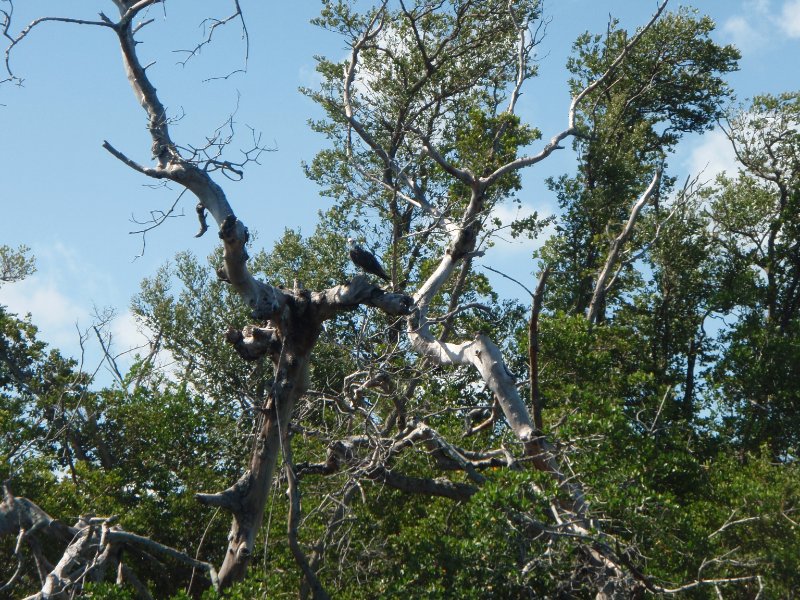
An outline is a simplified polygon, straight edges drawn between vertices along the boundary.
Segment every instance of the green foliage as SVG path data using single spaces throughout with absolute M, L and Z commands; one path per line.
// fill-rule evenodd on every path
M 105 582 L 95 583 L 91 582 L 86 584 L 80 597 L 93 600 L 132 600 L 136 597 L 132 589 L 114 584 Z
M 503 165 L 516 159 L 519 148 L 523 148 L 541 138 L 541 131 L 522 124 L 518 116 L 506 113 L 491 115 L 472 107 L 457 125 L 453 151 L 460 157 L 464 157 L 461 166 L 483 176 L 487 176 Z M 514 173 L 505 183 L 499 184 L 504 188 L 518 190 L 520 186 L 518 173 Z
M 564 214 L 538 257 L 553 269 L 539 321 L 538 384 L 544 411 L 544 434 L 552 442 L 565 482 L 532 467 L 532 458 L 500 416 L 478 433 L 469 429 L 494 413 L 495 398 L 474 369 L 440 367 L 418 357 L 406 338 L 406 323 L 362 306 L 328 321 L 314 350 L 306 396 L 296 405 L 288 438 L 303 495 L 299 542 L 309 556 L 324 549 L 318 576 L 334 598 L 489 598 L 588 597 L 599 589 L 586 562 L 593 549 L 608 548 L 651 585 L 676 589 L 701 579 L 738 579 L 719 586 L 728 597 L 790 597 L 800 586 L 796 566 L 800 545 L 800 479 L 797 461 L 800 425 L 800 160 L 800 95 L 763 96 L 727 118 L 742 170 L 703 190 L 674 188 L 665 160 L 684 133 L 705 131 L 717 118 L 730 93 L 723 77 L 736 68 L 737 51 L 711 41 L 712 22 L 684 9 L 665 16 L 643 36 L 622 65 L 578 107 L 577 172 L 550 181 Z M 251 448 L 253 424 L 273 383 L 269 362 L 244 363 L 220 337 L 226 329 L 250 323 L 249 309 L 216 277 L 222 254 L 215 252 L 206 264 L 183 252 L 144 282 L 132 309 L 173 363 L 167 375 L 148 357 L 138 359 L 120 383 L 98 390 L 76 364 L 38 340 L 35 325 L 0 309 L 0 477 L 65 523 L 87 513 L 119 516 L 121 526 L 219 565 L 229 522 L 197 504 L 194 494 L 223 490 L 240 477 Z M 268 252 L 250 251 L 253 274 L 279 286 L 317 291 L 345 283 L 352 275 L 344 240 L 356 236 L 376 251 L 392 276 L 392 291 L 413 291 L 439 267 L 444 245 L 436 227 L 442 218 L 458 219 L 472 202 L 482 204 L 469 226 L 485 235 L 477 248 L 491 247 L 492 227 L 535 237 L 547 223 L 536 215 L 502 224 L 490 212 L 500 202 L 515 201 L 523 180 L 512 170 L 484 191 L 464 184 L 419 144 L 431 140 L 451 166 L 485 177 L 519 156 L 542 134 L 505 110 L 517 82 L 519 24 L 540 19 L 540 2 L 422 2 L 385 13 L 384 29 L 362 48 L 351 105 L 375 143 L 361 143 L 346 125 L 341 62 L 319 58 L 320 88 L 304 91 L 324 108 L 326 118 L 311 124 L 331 142 L 305 169 L 336 202 L 310 235 L 288 228 Z M 490 306 L 439 318 L 431 330 L 438 339 L 465 341 L 481 333 L 497 341 L 523 392 L 530 387 L 527 302 L 501 301 L 470 255 L 428 308 L 433 319 L 469 302 Z M 197 582 L 188 594 L 189 569 L 175 563 L 136 562 L 137 573 L 165 598 L 296 598 L 302 577 L 285 540 L 288 505 L 278 475 L 247 577 L 220 595 Z M 633 202 L 658 168 L 666 169 L 660 191 L 635 224 L 597 322 L 588 323 L 584 313 L 612 240 L 621 232 Z M 575 92 L 605 72 L 631 37 L 614 23 L 604 36 L 581 35 L 568 64 Z M 471 485 L 475 493 L 461 501 L 398 491 L 375 475 L 374 463 L 403 476 Z M 358 13 L 354 2 L 327 0 L 317 23 L 355 44 L 379 9 Z M 432 441 L 396 442 L 422 423 L 480 466 L 458 470 Z M 579 483 L 587 504 L 585 535 L 566 531 L 553 515 L 574 502 L 573 483 Z M 33 272 L 25 251 L 0 247 L 5 282 Z M 115 600 L 135 597 L 131 588 L 87 581 L 82 597 Z M 413 191 L 386 162 L 401 163 L 423 191 L 430 210 L 421 210 Z M 685 596 L 713 599 L 715 588 L 699 582 Z M 34 590 L 39 584 L 33 569 L 25 572 L 18 589 Z M 44 557 L 56 562 L 64 546 L 44 543 Z M 10 579 L 13 560 L 0 566 L 0 582 Z M 0 548 L 9 557 L 15 541 L 7 537 Z M 534 76 L 535 66 L 527 55 L 524 76 Z
M 117 515 L 123 528 L 193 553 L 211 517 L 211 511 L 199 510 L 193 494 L 203 491 L 222 489 L 238 476 L 243 452 L 239 445 L 235 418 L 189 388 L 186 381 L 177 382 L 153 372 L 146 362 L 136 364 L 129 373 L 128 388 L 89 389 L 90 377 L 76 370 L 76 363 L 63 357 L 36 339 L 36 328 L 27 321 L 20 320 L 0 308 L 3 350 L 0 371 L 3 383 L 0 393 L 0 418 L 2 422 L 0 477 L 10 480 L 14 495 L 30 497 L 46 512 L 70 523 L 85 514 Z M 210 551 L 213 559 L 225 540 L 225 525 L 219 518 L 206 534 L 202 558 Z M 143 564 L 139 576 L 153 578 L 166 593 L 175 585 L 160 569 Z M 125 598 L 124 592 L 100 586 L 91 593 L 96 597 Z M 45 555 L 55 563 L 60 555 L 57 545 L 45 543 Z
M 0 247 L 0 285 L 20 280 L 34 273 L 36 269 L 34 257 L 28 255 L 30 248 L 21 244 L 16 250 L 3 243 Z
M 705 131 L 721 116 L 721 103 L 731 94 L 723 77 L 736 68 L 738 53 L 732 46 L 718 46 L 710 37 L 714 22 L 684 9 L 674 14 L 667 14 L 648 30 L 630 52 L 629 59 L 616 69 L 606 86 L 601 86 L 589 96 L 578 112 L 577 123 L 581 130 L 574 143 L 579 159 L 578 175 L 550 179 L 549 184 L 564 212 L 558 227 L 559 234 L 548 241 L 539 255 L 556 272 L 550 283 L 557 309 L 582 314 L 586 310 L 593 291 L 593 280 L 605 260 L 609 243 L 620 232 L 634 202 L 684 133 Z M 573 92 L 577 92 L 606 72 L 629 39 L 628 33 L 612 24 L 605 37 L 585 34 L 578 39 L 568 64 Z M 608 298 L 608 305 L 637 280 L 624 271 Z M 668 193 L 672 180 L 663 177 L 660 194 Z M 630 244 L 635 252 L 643 240 L 636 234 Z
M 745 451 L 755 453 L 767 446 L 776 460 L 795 461 L 800 442 L 797 434 L 800 391 L 796 384 L 800 367 L 800 266 L 797 259 L 800 242 L 800 160 L 800 134 L 797 127 L 800 114 L 800 93 L 787 93 L 777 97 L 765 96 L 755 98 L 750 106 L 732 114 L 729 119 L 730 136 L 743 163 L 737 178 L 721 177 L 710 194 L 720 253 L 717 276 L 723 291 L 725 308 L 741 315 L 721 336 L 723 347 L 721 360 L 713 368 L 712 382 L 723 432 Z
M 323 80 L 318 90 L 302 90 L 326 111 L 326 119 L 310 123 L 313 128 L 327 137 L 331 147 L 319 153 L 306 168 L 308 176 L 320 185 L 322 194 L 335 198 L 338 224 L 358 237 L 383 240 L 374 244 L 395 277 L 396 290 L 409 288 L 433 270 L 435 217 L 432 211 L 420 210 L 412 198 L 422 193 L 435 212 L 458 221 L 474 193 L 462 181 L 455 181 L 428 152 L 419 152 L 421 140 L 433 139 L 442 157 L 457 168 L 485 176 L 518 155 L 519 151 L 541 137 L 541 133 L 505 110 L 519 68 L 518 37 L 521 29 L 541 18 L 539 1 L 516 2 L 511 11 L 505 2 L 486 2 L 444 3 L 421 2 L 396 9 L 383 8 L 359 13 L 354 3 L 327 1 L 316 24 L 341 34 L 352 45 L 356 45 L 360 34 L 374 19 L 382 27 L 370 43 L 359 46 L 358 63 L 350 93 L 351 105 L 372 142 L 364 143 L 345 123 L 348 108 L 344 104 L 342 70 L 348 65 L 318 57 L 318 70 Z M 482 219 L 487 219 L 494 204 L 511 199 L 520 185 L 518 173 L 510 172 L 480 194 Z M 511 225 L 517 233 L 536 235 L 545 224 L 534 217 Z M 387 162 L 404 165 L 403 170 L 419 184 L 412 190 L 405 178 L 394 175 Z M 524 57 L 525 78 L 535 76 L 537 66 L 530 55 Z M 386 150 L 381 158 L 371 151 L 377 144 Z

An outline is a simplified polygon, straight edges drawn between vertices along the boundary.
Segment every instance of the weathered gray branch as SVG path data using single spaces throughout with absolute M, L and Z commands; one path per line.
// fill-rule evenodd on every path
M 285 470 L 288 484 L 287 495 L 289 499 L 289 512 L 287 518 L 287 534 L 291 551 L 304 576 L 304 580 L 310 589 L 315 600 L 328 600 L 329 596 L 323 587 L 316 573 L 312 568 L 305 553 L 301 547 L 298 538 L 298 532 L 301 510 L 300 497 L 297 478 L 294 471 L 291 450 L 288 438 L 285 442 Z
M 544 429 L 542 411 L 542 404 L 539 387 L 539 342 L 538 329 L 539 317 L 542 307 L 545 288 L 551 270 L 548 265 L 542 272 L 537 286 L 532 298 L 531 311 L 529 321 L 528 342 L 530 389 L 530 397 L 534 422 L 537 431 L 540 435 Z
M 637 220 L 641 211 L 657 191 L 661 175 L 661 168 L 658 168 L 649 185 L 632 207 L 629 217 L 622 231 L 612 242 L 605 264 L 598 277 L 587 313 L 587 319 L 590 323 L 594 322 L 608 290 L 607 281 L 617 261 L 622 248 L 632 234 Z
M 136 534 L 124 531 L 117 526 L 112 526 L 115 518 L 82 517 L 75 526 L 70 527 L 51 517 L 37 505 L 26 498 L 14 497 L 6 486 L 3 501 L 0 505 L 0 537 L 17 534 L 19 547 L 24 541 L 30 542 L 38 565 L 43 565 L 43 561 L 32 536 L 45 536 L 58 543 L 67 544 L 56 566 L 49 566 L 49 572 L 44 577 L 42 589 L 29 599 L 42 599 L 58 597 L 82 580 L 88 572 L 93 572 L 97 579 L 102 579 L 109 561 L 116 561 L 122 549 L 162 555 L 207 572 L 213 586 L 218 589 L 217 572 L 211 564 L 197 560 L 180 551 Z M 13 583 L 13 578 L 4 588 Z
M 409 493 L 442 497 L 464 502 L 479 490 L 476 486 L 453 482 L 445 478 L 424 478 L 406 475 L 388 467 L 391 458 L 403 450 L 419 443 L 425 446 L 427 450 L 436 460 L 439 467 L 445 470 L 460 470 L 466 472 L 471 479 L 480 485 L 486 479 L 477 472 L 478 468 L 506 464 L 504 460 L 497 460 L 497 456 L 484 454 L 473 454 L 469 457 L 465 456 L 465 452 L 451 445 L 427 425 L 421 423 L 394 441 L 359 436 L 334 442 L 330 445 L 325 463 L 299 463 L 296 468 L 298 475 L 330 475 L 345 467 L 349 468 L 354 478 L 363 477 Z M 356 453 L 359 447 L 364 447 L 369 457 L 359 457 Z
M 381 466 L 376 466 L 365 474 L 371 479 L 407 493 L 442 497 L 457 501 L 468 501 L 478 490 L 477 486 L 461 483 L 453 482 L 445 478 L 424 478 L 405 475 Z
M 109 544 L 123 544 L 129 547 L 134 547 L 165 556 L 177 561 L 206 572 L 214 588 L 219 590 L 219 581 L 216 569 L 212 564 L 198 560 L 185 553 L 155 541 L 149 538 L 115 528 L 107 532 L 106 539 Z
M 377 308 L 390 315 L 401 316 L 409 314 L 413 305 L 413 299 L 405 294 L 388 292 L 372 284 L 366 276 L 357 275 L 347 284 L 336 286 L 320 292 L 314 292 L 310 294 L 311 302 L 319 306 L 321 318 L 327 319 L 342 311 L 354 309 L 361 305 L 371 306 Z

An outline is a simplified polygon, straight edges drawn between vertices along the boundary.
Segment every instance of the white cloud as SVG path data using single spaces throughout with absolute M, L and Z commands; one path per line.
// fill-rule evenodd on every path
M 314 90 L 319 89 L 323 81 L 322 75 L 316 69 L 315 65 L 306 63 L 300 66 L 297 73 L 298 80 L 302 86 Z
M 87 309 L 77 300 L 69 296 L 69 291 L 62 288 L 57 279 L 38 272 L 25 280 L 0 287 L 0 305 L 6 306 L 9 312 L 16 314 L 21 318 L 30 313 L 33 324 L 38 328 L 37 337 L 66 356 L 70 356 L 79 361 L 81 370 L 93 373 L 103 361 L 104 353 L 91 327 L 98 322 L 94 309 Z M 153 336 L 143 330 L 129 309 L 111 318 L 101 332 L 105 344 L 110 343 L 109 349 L 119 368 L 123 373 L 129 369 L 136 355 L 145 356 L 150 352 L 149 341 Z M 96 373 L 95 386 L 110 385 L 114 379 L 109 366 L 103 365 Z M 175 360 L 167 350 L 161 350 L 156 357 L 155 364 L 168 369 Z M 80 343 L 81 334 L 86 334 L 82 349 Z
M 722 32 L 727 35 L 736 46 L 746 53 L 761 49 L 767 46 L 773 46 L 786 38 L 800 38 L 800 0 L 786 0 L 779 6 L 773 6 L 769 0 L 748 0 L 741 3 L 739 14 L 733 15 L 724 22 L 721 28 Z
M 730 37 L 736 47 L 744 51 L 751 51 L 761 47 L 766 43 L 767 37 L 763 29 L 761 20 L 739 15 L 730 18 L 726 20 L 722 27 L 722 31 Z
M 702 136 L 690 153 L 686 161 L 686 166 L 692 176 L 702 174 L 701 181 L 712 181 L 720 174 L 724 172 L 734 177 L 738 170 L 736 159 L 730 142 L 723 132 L 715 130 Z
M 22 281 L 5 285 L 0 288 L 0 304 L 6 305 L 10 311 L 22 317 L 30 312 L 33 324 L 39 329 L 38 338 L 59 349 L 63 354 L 79 358 L 81 353 L 79 327 L 81 331 L 92 325 L 93 304 L 91 298 L 102 286 L 94 269 L 71 247 L 54 238 L 46 243 L 40 242 L 31 244 L 38 271 Z
M 4 285 L 0 290 L 0 304 L 7 306 L 9 311 L 22 317 L 30 312 L 34 324 L 39 328 L 39 337 L 54 346 L 61 348 L 77 348 L 79 336 L 76 327 L 76 323 L 85 327 L 90 321 L 89 312 L 60 289 L 57 281 L 44 275 L 35 274 L 20 282 Z
M 117 352 L 129 350 L 129 349 L 142 348 L 137 352 L 144 353 L 148 352 L 149 338 L 136 321 L 132 312 L 128 310 L 123 313 L 116 316 L 111 325 L 110 329 L 114 344 Z
M 132 312 L 128 310 L 123 313 L 115 316 L 109 325 L 112 346 L 111 350 L 117 365 L 123 373 L 129 369 L 137 355 L 144 357 L 150 353 L 151 349 L 150 343 L 155 337 L 153 333 L 137 321 Z M 154 364 L 157 368 L 162 369 L 169 376 L 173 375 L 171 367 L 175 362 L 174 356 L 168 350 L 161 348 L 155 357 Z
M 771 0 L 744 0 L 743 5 L 745 11 L 754 11 L 761 14 L 768 14 L 771 8 Z
M 788 36 L 792 38 L 800 38 L 800 0 L 790 0 L 784 3 L 781 13 L 781 17 L 779 23 L 782 31 Z
M 117 365 L 123 372 L 129 369 L 137 355 L 146 356 L 150 351 L 150 340 L 153 336 L 143 329 L 136 320 L 132 312 L 128 310 L 123 313 L 115 316 L 113 320 L 107 325 L 111 340 L 111 354 L 116 357 Z
M 79 361 L 82 369 L 91 372 L 102 362 L 103 352 L 91 327 L 97 323 L 96 313 L 104 313 L 104 309 L 95 309 L 95 299 L 108 299 L 107 291 L 113 287 L 109 275 L 99 271 L 72 248 L 55 239 L 47 244 L 33 244 L 33 251 L 37 264 L 37 272 L 22 281 L 3 285 L 0 289 L 0 304 L 21 318 L 30 313 L 32 322 L 38 329 L 37 338 L 63 354 Z M 112 338 L 111 352 L 116 355 L 147 343 L 146 337 L 140 332 L 129 309 L 108 322 L 106 331 Z M 124 369 L 128 368 L 135 351 L 120 356 L 119 366 Z M 110 380 L 101 368 L 99 385 L 108 384 Z M 150 350 L 146 347 L 138 352 L 145 354 Z M 86 336 L 81 348 L 81 335 Z

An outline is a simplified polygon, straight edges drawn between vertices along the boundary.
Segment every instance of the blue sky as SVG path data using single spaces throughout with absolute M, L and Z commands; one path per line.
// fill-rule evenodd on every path
M 0 288 L 0 302 L 18 313 L 31 312 L 43 339 L 74 355 L 78 352 L 76 327 L 90 326 L 93 308 L 113 307 L 119 315 L 113 329 L 119 350 L 139 339 L 127 308 L 141 281 L 176 253 L 187 249 L 204 258 L 218 241 L 213 232 L 195 240 L 194 200 L 187 195 L 177 207 L 187 216 L 173 219 L 149 234 L 144 254 L 132 217 L 145 220 L 153 210 L 167 210 L 181 190 L 151 189 L 144 177 L 130 170 L 101 148 L 104 139 L 141 162 L 148 161 L 150 144 L 142 112 L 128 86 L 113 35 L 107 29 L 46 23 L 16 49 L 12 65 L 25 80 L 24 87 L 0 86 L 0 204 L 3 210 L 0 243 L 31 246 L 40 270 L 28 280 Z M 198 145 L 238 105 L 236 121 L 242 147 L 247 144 L 249 126 L 263 134 L 263 142 L 276 148 L 248 170 L 243 182 L 221 181 L 236 212 L 258 235 L 266 248 L 288 227 L 301 227 L 305 234 L 313 230 L 317 211 L 331 205 L 303 175 L 300 165 L 324 146 L 324 139 L 310 131 L 306 121 L 320 113 L 297 89 L 316 85 L 314 54 L 343 58 L 347 52 L 341 39 L 308 24 L 320 7 L 315 0 L 284 2 L 241 1 L 250 35 L 249 71 L 226 80 L 202 81 L 241 68 L 245 50 L 235 24 L 215 34 L 215 42 L 186 66 L 177 65 L 182 56 L 172 51 L 193 47 L 202 37 L 203 16 L 227 17 L 228 2 L 217 0 L 169 1 L 164 8 L 151 9 L 155 22 L 141 33 L 143 62 L 157 61 L 148 71 L 171 115 L 185 115 L 171 130 L 177 143 Z M 716 41 L 736 44 L 742 52 L 741 70 L 729 78 L 739 98 L 799 89 L 796 64 L 800 56 L 800 0 L 700 0 L 692 4 L 717 22 Z M 552 20 L 540 50 L 540 76 L 529 83 L 519 105 L 521 117 L 542 129 L 545 138 L 564 128 L 569 100 L 564 65 L 574 38 L 583 31 L 603 32 L 610 13 L 631 29 L 646 21 L 656 6 L 655 0 L 545 0 L 545 12 Z M 672 175 L 684 176 L 705 168 L 707 176 L 733 166 L 730 150 L 720 133 L 685 139 L 671 164 Z M 16 28 L 42 15 L 95 19 L 99 11 L 113 12 L 111 0 L 16 0 Z M 523 211 L 553 212 L 554 202 L 541 183 L 547 177 L 569 171 L 573 162 L 567 149 L 526 173 L 522 193 Z M 529 284 L 532 280 L 531 244 L 500 243 L 482 260 Z M 519 294 L 513 285 L 497 277 L 497 286 L 507 297 Z

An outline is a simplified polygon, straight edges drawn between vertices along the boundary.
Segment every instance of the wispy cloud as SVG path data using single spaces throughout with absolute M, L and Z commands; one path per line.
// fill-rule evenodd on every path
M 748 0 L 741 3 L 739 13 L 732 16 L 723 23 L 721 29 L 733 42 L 739 48 L 745 52 L 751 52 L 776 43 L 783 38 L 800 38 L 800 0 L 786 0 L 782 3 L 774 4 L 769 0 Z
M 736 47 L 743 51 L 752 51 L 764 46 L 769 39 L 766 31 L 759 21 L 739 15 L 728 19 L 722 26 L 722 30 L 733 42 Z
M 111 324 L 110 330 L 113 337 L 113 342 L 117 346 L 117 350 L 124 350 L 142 348 L 138 351 L 146 354 L 149 341 L 149 336 L 144 332 L 131 311 L 129 310 L 117 315 Z
M 37 337 L 66 356 L 70 356 L 82 362 L 84 369 L 93 370 L 102 360 L 103 352 L 91 327 L 99 322 L 96 313 L 105 313 L 104 308 L 94 308 L 97 298 L 109 298 L 105 293 L 111 285 L 111 275 L 100 272 L 75 250 L 59 241 L 34 244 L 33 253 L 36 257 L 38 271 L 23 281 L 0 286 L 0 304 L 21 317 L 30 314 L 32 322 L 38 329 Z M 106 325 L 106 332 L 111 334 L 112 342 L 111 353 L 119 354 L 147 343 L 146 337 L 140 332 L 130 310 L 115 315 Z M 120 367 L 127 367 L 135 353 L 123 354 L 120 360 Z M 81 335 L 85 335 L 84 343 L 81 347 Z M 146 353 L 149 349 L 145 348 L 140 353 Z
M 33 322 L 39 329 L 39 336 L 51 345 L 62 348 L 77 348 L 79 336 L 75 324 L 86 326 L 90 321 L 89 311 L 62 289 L 55 279 L 45 274 L 38 273 L 20 282 L 4 285 L 0 290 L 0 304 L 7 306 L 10 312 L 23 316 L 30 314 Z
M 781 30 L 790 38 L 800 38 L 800 0 L 788 0 L 783 6 L 781 11 L 780 26 Z
M 315 64 L 307 63 L 300 66 L 297 73 L 297 78 L 302 86 L 314 90 L 319 89 L 323 81 L 322 75 L 317 70 Z
M 138 321 L 130 310 L 116 315 L 113 320 L 107 324 L 108 333 L 110 334 L 111 352 L 120 371 L 124 373 L 128 371 L 137 357 L 145 357 L 150 353 L 152 348 L 151 344 L 154 340 L 155 334 Z M 155 357 L 153 362 L 154 366 L 169 377 L 176 375 L 173 368 L 175 359 L 171 352 L 161 347 Z
M 718 174 L 726 173 L 730 176 L 734 176 L 737 172 L 738 168 L 734 152 L 730 142 L 723 132 L 715 130 L 702 136 L 690 152 L 686 162 L 686 166 L 690 174 L 695 175 L 702 174 L 701 179 L 705 181 L 713 181 Z

